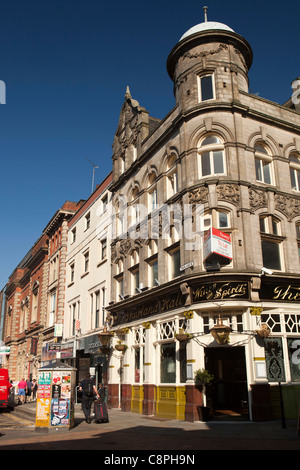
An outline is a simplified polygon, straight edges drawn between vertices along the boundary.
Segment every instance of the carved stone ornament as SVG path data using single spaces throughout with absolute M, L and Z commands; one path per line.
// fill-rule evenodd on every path
M 146 110 L 140 106 L 137 100 L 132 99 L 129 89 L 127 88 L 125 97 L 125 101 L 122 108 L 119 119 L 118 127 L 114 138 L 113 147 L 113 151 L 114 155 L 122 154 L 128 146 L 135 143 L 137 138 L 138 132 L 139 116 L 141 112 Z
M 189 194 L 189 204 L 193 204 L 191 205 L 198 204 L 202 204 L 208 202 L 208 188 L 203 186 L 192 190 Z
M 220 44 L 218 48 L 217 49 L 213 49 L 207 50 L 197 53 L 186 52 L 183 56 L 184 60 L 186 58 L 190 59 L 208 57 L 206 56 L 214 55 L 218 53 L 222 52 L 222 50 L 226 50 L 228 49 L 228 45 L 226 44 Z
M 116 243 L 111 245 L 111 257 L 112 263 L 116 263 L 122 258 L 126 258 L 129 253 L 131 253 L 134 248 L 134 241 L 130 238 L 125 238 L 127 239 L 123 239 L 116 241 Z
M 275 194 L 275 209 L 276 209 L 281 212 L 287 217 L 288 221 L 291 221 L 294 217 L 299 216 L 300 212 L 300 199 L 283 195 Z
M 216 187 L 216 191 L 218 195 L 218 199 L 220 200 L 224 200 L 236 205 L 239 205 L 240 201 L 240 193 L 239 186 L 236 184 L 221 184 Z
M 262 207 L 267 207 L 267 195 L 265 191 L 263 191 L 251 188 L 250 190 L 249 188 L 249 196 L 250 206 L 253 210 L 254 211 Z

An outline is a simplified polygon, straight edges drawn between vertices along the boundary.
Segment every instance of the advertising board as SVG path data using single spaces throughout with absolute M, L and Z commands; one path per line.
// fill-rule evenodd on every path
M 224 233 L 219 230 L 212 227 L 206 232 L 204 236 L 203 253 L 203 261 L 207 260 L 210 256 L 214 255 L 218 255 L 227 259 L 232 260 L 232 250 L 231 235 Z

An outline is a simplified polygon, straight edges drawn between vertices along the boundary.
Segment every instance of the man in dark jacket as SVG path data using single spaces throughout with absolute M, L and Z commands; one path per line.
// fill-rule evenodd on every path
M 95 394 L 98 398 L 99 397 L 98 393 L 94 384 L 90 376 L 90 374 L 88 374 L 84 380 L 80 383 L 79 391 L 82 391 L 82 409 L 86 419 L 86 422 L 90 424 L 91 422 L 90 416 L 91 408 L 94 398 Z

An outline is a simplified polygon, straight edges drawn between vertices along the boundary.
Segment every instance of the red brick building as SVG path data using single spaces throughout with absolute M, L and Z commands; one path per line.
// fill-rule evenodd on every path
M 47 351 L 47 343 L 54 340 L 54 324 L 63 322 L 63 313 L 65 278 L 65 263 L 67 243 L 67 226 L 69 218 L 75 213 L 82 203 L 71 202 L 67 201 L 55 214 L 49 222 L 40 237 L 13 272 L 9 279 L 6 290 L 6 314 L 3 339 L 6 345 L 10 347 L 10 354 L 7 358 L 7 365 L 11 380 L 19 380 L 23 378 L 36 377 L 37 371 L 45 357 L 43 358 L 43 351 Z
M 39 337 L 44 327 L 44 323 L 46 303 L 46 294 L 45 283 L 47 271 L 48 249 L 48 238 L 46 234 L 43 234 L 30 250 L 11 275 L 8 282 L 6 291 L 7 307 L 7 312 L 4 333 L 4 339 L 7 346 L 10 346 L 10 354 L 8 358 L 8 367 L 11 380 L 19 380 L 23 377 L 27 378 L 31 374 L 35 375 L 39 354 Z

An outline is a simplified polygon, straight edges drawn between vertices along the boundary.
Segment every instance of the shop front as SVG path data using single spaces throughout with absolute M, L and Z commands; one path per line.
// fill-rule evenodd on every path
M 90 335 L 92 336 L 83 337 L 80 339 L 76 357 L 77 362 L 78 374 L 78 384 L 84 379 L 87 374 L 90 374 L 95 380 L 96 387 L 100 383 L 107 384 L 107 359 L 105 355 L 101 353 L 100 349 L 101 345 L 99 338 L 97 334 Z
M 143 294 L 143 304 L 136 299 L 110 306 L 114 336 L 113 345 L 120 337 L 126 345 L 125 352 L 110 354 L 110 371 L 109 390 L 120 390 L 122 410 L 168 418 L 195 421 L 199 419 L 198 408 L 202 403 L 210 409 L 210 419 L 251 420 L 261 421 L 278 416 L 276 409 L 277 392 L 269 378 L 266 359 L 266 337 L 281 336 L 283 343 L 283 367 L 289 369 L 284 380 L 285 394 L 292 393 L 299 382 L 299 365 L 292 363 L 298 350 L 291 350 L 299 336 L 299 318 L 296 303 L 289 302 L 283 302 L 293 290 L 291 285 L 284 284 L 285 291 L 281 290 L 280 303 L 276 303 L 278 292 L 274 280 L 272 299 L 259 300 L 265 291 L 265 281 L 245 275 L 217 275 L 204 277 L 187 280 L 168 289 L 156 289 L 156 294 Z M 195 372 L 204 368 L 213 376 L 213 380 L 206 388 L 205 393 L 199 393 L 194 380 Z M 227 331 L 228 337 L 215 335 L 220 327 Z

